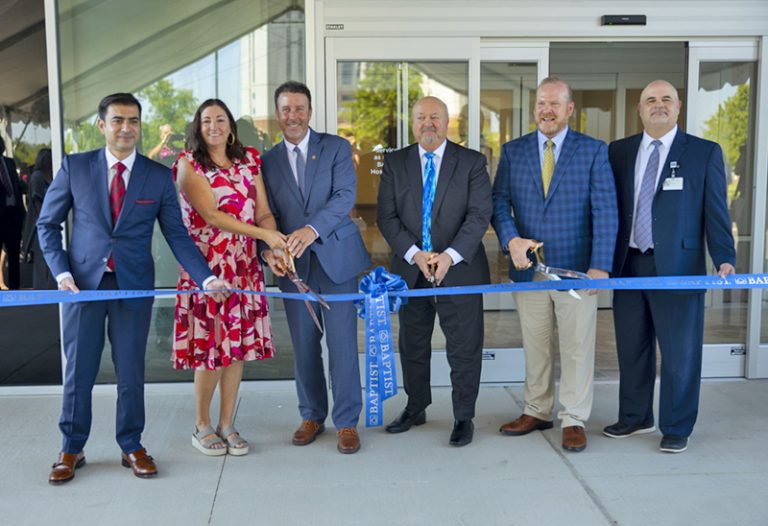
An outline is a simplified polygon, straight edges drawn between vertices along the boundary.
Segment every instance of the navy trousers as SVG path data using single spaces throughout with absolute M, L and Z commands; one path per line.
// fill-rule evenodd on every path
M 688 437 L 692 432 L 698 414 L 702 356 L 704 317 L 704 293 L 655 290 L 618 290 L 614 292 L 613 308 L 620 375 L 619 401 L 619 421 L 629 425 L 651 425 L 654 421 L 653 408 L 654 386 L 656 374 L 656 340 L 658 339 L 661 358 L 659 412 L 659 427 L 663 434 Z M 653 254 L 642 254 L 636 250 L 630 250 L 622 276 L 627 277 L 642 277 L 657 276 Z
M 152 299 L 133 299 L 63 304 L 63 336 L 66 361 L 62 410 L 59 425 L 63 436 L 62 451 L 69 453 L 78 453 L 84 448 L 90 432 L 92 419 L 92 391 L 99 368 L 105 340 L 105 330 L 111 343 L 112 357 L 117 380 L 116 439 L 122 451 L 128 453 L 141 449 L 141 436 L 145 423 L 144 393 L 145 353 L 151 317 Z M 114 273 L 105 273 L 98 289 L 118 289 Z

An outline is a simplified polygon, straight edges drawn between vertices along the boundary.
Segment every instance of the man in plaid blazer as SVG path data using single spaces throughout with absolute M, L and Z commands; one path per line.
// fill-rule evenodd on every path
M 510 254 L 514 267 L 509 270 L 513 282 L 546 279 L 531 268 L 529 251 L 541 245 L 543 258 L 547 265 L 584 272 L 594 279 L 607 278 L 611 268 L 618 225 L 616 194 L 605 143 L 569 129 L 568 122 L 575 108 L 570 87 L 562 80 L 552 77 L 542 81 L 537 90 L 534 117 L 538 130 L 504 145 L 493 189 L 494 213 L 492 222 L 504 251 Z M 580 452 L 587 446 L 584 425 L 590 414 L 592 402 L 597 301 L 596 291 L 581 291 L 577 296 L 567 291 L 534 291 L 515 294 L 521 325 L 526 359 L 525 408 L 521 417 L 501 427 L 501 434 L 517 436 L 552 427 L 554 396 L 553 359 L 550 351 L 555 319 L 558 327 L 561 368 L 560 402 L 563 407 L 558 415 L 563 427 L 563 449 Z

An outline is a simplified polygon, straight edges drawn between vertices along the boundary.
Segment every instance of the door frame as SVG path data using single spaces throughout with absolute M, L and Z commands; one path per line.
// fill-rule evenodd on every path
M 454 38 L 412 37 L 403 38 L 325 37 L 325 75 L 322 94 L 317 96 L 324 102 L 324 111 L 319 116 L 327 133 L 337 133 L 337 95 L 338 61 L 401 61 L 412 62 L 443 61 L 468 63 L 468 146 L 473 149 L 480 149 L 480 62 L 528 62 L 537 64 L 537 83 L 547 76 L 549 65 L 549 43 L 542 41 L 520 42 L 485 40 L 475 37 Z M 525 374 L 523 348 L 483 348 L 484 365 L 481 375 L 481 383 L 500 383 L 523 382 Z M 432 384 L 436 386 L 450 386 L 450 371 L 444 349 L 435 349 L 432 354 L 437 357 L 431 361 Z M 513 309 L 514 305 L 511 294 L 497 294 L 484 297 L 485 310 Z M 407 100 L 403 100 L 401 111 L 403 115 L 407 115 Z M 361 371 L 365 371 L 364 363 L 365 353 L 360 352 Z

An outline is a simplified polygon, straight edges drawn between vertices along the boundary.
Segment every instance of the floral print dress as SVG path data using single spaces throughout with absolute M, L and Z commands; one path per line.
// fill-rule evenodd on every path
M 274 352 L 267 300 L 264 296 L 234 293 L 222 302 L 216 302 L 204 293 L 178 294 L 176 298 L 172 361 L 175 369 L 202 369 L 213 370 L 228 366 L 234 361 L 259 360 L 272 357 Z M 265 291 L 264 276 L 257 253 L 257 241 L 247 236 L 227 232 L 207 224 L 191 205 L 182 191 L 180 197 L 183 221 L 196 245 L 217 277 L 226 280 L 235 290 Z M 192 152 L 185 150 L 181 152 L 172 169 L 175 178 L 179 161 L 183 156 L 190 162 L 199 176 L 207 178 L 217 201 L 218 209 L 245 223 L 255 224 L 256 193 L 255 178 L 259 176 L 260 160 L 258 150 L 246 148 L 245 159 L 234 161 L 232 168 L 207 170 L 193 158 Z M 183 291 L 199 288 L 182 266 L 176 290 Z

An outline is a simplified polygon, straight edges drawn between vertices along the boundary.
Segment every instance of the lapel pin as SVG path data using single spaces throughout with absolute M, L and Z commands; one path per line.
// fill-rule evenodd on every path
M 315 160 L 316 159 L 316 155 L 314 153 L 311 157 L 312 160 Z

